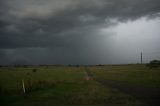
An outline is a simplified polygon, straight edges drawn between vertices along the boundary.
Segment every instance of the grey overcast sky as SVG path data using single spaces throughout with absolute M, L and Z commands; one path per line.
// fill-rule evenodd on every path
M 140 56 L 141 50 L 143 53 L 143 61 L 148 62 L 154 59 L 160 59 L 160 0 L 0 0 L 0 65 L 17 64 L 113 64 L 136 63 L 140 63 Z

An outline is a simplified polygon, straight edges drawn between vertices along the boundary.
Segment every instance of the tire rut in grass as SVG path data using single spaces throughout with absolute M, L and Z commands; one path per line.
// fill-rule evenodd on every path
M 121 84 L 115 81 L 107 80 L 101 80 L 94 77 L 94 76 L 88 68 L 85 68 L 86 73 L 88 73 L 88 76 L 93 79 L 97 81 L 103 85 L 105 86 L 109 86 L 113 88 L 113 89 L 118 91 L 123 92 L 132 96 L 138 100 L 146 104 L 153 106 L 159 106 L 160 104 L 160 88 L 147 87 L 141 86 L 131 85 Z

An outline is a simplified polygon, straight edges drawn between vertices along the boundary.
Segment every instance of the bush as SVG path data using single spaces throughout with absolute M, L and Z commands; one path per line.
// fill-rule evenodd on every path
M 36 69 L 32 69 L 32 72 L 36 72 L 38 70 Z
M 146 65 L 150 68 L 156 68 L 160 67 L 160 60 L 153 60 L 148 64 Z

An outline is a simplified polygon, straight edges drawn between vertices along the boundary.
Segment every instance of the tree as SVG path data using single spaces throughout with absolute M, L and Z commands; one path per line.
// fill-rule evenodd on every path
M 160 60 L 152 60 L 152 62 L 151 60 L 149 64 L 146 65 L 150 68 L 156 68 L 160 67 Z

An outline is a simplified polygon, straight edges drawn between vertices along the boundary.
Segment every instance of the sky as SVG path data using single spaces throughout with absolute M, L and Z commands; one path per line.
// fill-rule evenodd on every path
M 140 53 L 143 52 L 143 62 L 146 63 L 152 60 L 156 59 L 160 59 L 160 0 L 0 0 L 0 65 L 7 65 L 18 64 L 22 65 L 45 64 L 92 64 L 121 64 L 140 63 Z

